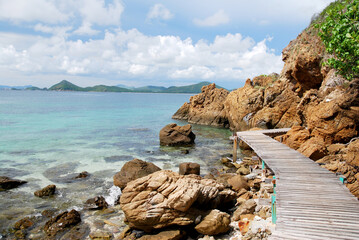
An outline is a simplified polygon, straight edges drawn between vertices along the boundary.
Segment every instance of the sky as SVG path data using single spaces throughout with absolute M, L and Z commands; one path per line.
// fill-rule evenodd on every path
M 13 86 L 30 85 L 41 87 L 48 87 L 65 79 L 82 87 L 103 84 L 111 86 L 121 84 L 134 87 L 150 85 L 161 86 L 186 85 L 206 81 L 212 82 L 229 89 L 241 87 L 247 78 L 274 72 L 280 73 L 283 66 L 281 55 L 282 49 L 302 31 L 308 26 L 313 15 L 320 12 L 333 0 L 202 0 L 183 1 L 165 0 L 8 0 L 0 0 L 0 84 Z

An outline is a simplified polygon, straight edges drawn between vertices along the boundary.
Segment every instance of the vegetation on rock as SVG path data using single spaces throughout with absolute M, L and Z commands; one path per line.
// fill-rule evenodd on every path
M 328 6 L 325 11 L 321 14 L 321 18 L 317 26 L 320 29 L 319 34 L 326 48 L 326 51 L 333 56 L 325 62 L 331 67 L 335 69 L 342 75 L 349 80 L 359 76 L 359 16 L 358 12 L 359 8 L 359 0 L 339 0 Z

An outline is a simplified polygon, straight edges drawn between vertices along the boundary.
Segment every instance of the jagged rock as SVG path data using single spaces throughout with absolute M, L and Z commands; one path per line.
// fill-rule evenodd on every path
M 282 141 L 281 142 L 296 150 L 297 149 L 310 138 L 310 133 L 308 130 L 301 126 L 293 126 L 287 133 L 280 137 L 276 137 L 276 141 L 277 140 L 281 139 Z
M 28 182 L 16 179 L 12 179 L 8 177 L 4 176 L 0 176 L 0 191 L 7 190 L 14 188 L 15 188 L 26 183 Z
M 322 72 L 322 67 L 321 62 L 323 58 L 325 53 L 325 49 L 323 44 L 317 34 L 313 33 L 313 29 L 309 28 L 301 33 L 295 40 L 291 41 L 287 47 L 283 49 L 282 54 L 282 58 L 285 63 L 282 71 L 281 75 L 292 81 L 298 82 L 300 86 L 303 90 L 314 88 L 319 88 L 326 74 Z
M 276 81 L 278 80 L 279 76 L 277 73 L 273 73 L 267 76 L 265 75 L 261 75 L 253 78 L 252 82 L 254 87 L 258 86 L 261 87 L 267 87 L 271 85 Z
M 232 177 L 227 180 L 228 184 L 231 186 L 233 190 L 238 192 L 242 189 L 244 189 L 249 190 L 249 186 L 246 179 L 243 177 L 239 175 L 237 175 Z
M 160 141 L 160 145 L 165 146 L 184 146 L 193 145 L 196 136 L 195 135 L 192 131 L 192 127 L 188 124 L 184 126 L 178 126 L 178 125 L 174 123 L 166 125 L 164 128 L 163 127 L 160 131 L 159 135 Z
M 355 141 L 350 142 L 350 144 L 348 145 L 346 154 L 343 155 L 343 157 L 346 162 L 347 163 L 352 166 L 359 168 L 359 140 L 355 140 Z
M 104 209 L 108 207 L 108 204 L 103 196 L 97 196 L 97 197 L 89 199 L 85 202 L 86 206 L 87 209 L 96 210 Z
M 122 189 L 121 190 L 125 188 L 128 182 L 148 175 L 154 172 L 161 170 L 161 169 L 154 164 L 150 162 L 148 162 L 138 159 L 133 159 L 132 161 L 126 162 L 119 172 L 115 174 L 113 178 L 114 182 L 114 185 L 119 187 Z
M 189 103 L 185 103 L 172 117 L 174 119 L 186 120 L 190 123 L 194 123 L 198 124 L 224 127 L 228 127 L 228 121 L 224 109 L 223 103 L 229 93 L 226 89 L 220 89 L 216 88 L 215 84 L 211 84 L 203 87 L 202 86 L 201 93 L 191 97 Z
M 179 166 L 179 174 L 182 175 L 186 175 L 193 174 L 200 175 L 200 165 L 197 163 L 185 162 L 187 163 L 181 163 Z
M 48 236 L 52 236 L 52 237 L 56 236 L 56 234 L 65 230 L 81 222 L 81 218 L 79 213 L 75 210 L 74 209 L 70 211 L 71 212 L 66 211 L 47 221 L 44 227 L 44 230 Z
M 46 197 L 54 195 L 56 190 L 56 185 L 49 185 L 47 186 L 42 189 L 38 190 L 34 192 L 34 195 L 38 197 Z
M 320 159 L 327 155 L 327 152 L 326 147 L 323 141 L 319 138 L 313 137 L 302 144 L 298 150 L 300 152 L 305 156 L 309 157 L 310 158 L 315 161 Z
M 124 212 L 130 227 L 147 231 L 167 227 L 173 225 L 178 225 L 182 226 L 194 223 L 197 218 L 203 216 L 204 212 L 202 208 L 209 209 L 218 207 L 221 205 L 225 205 L 233 201 L 236 196 L 235 192 L 225 188 L 225 186 L 210 179 L 204 179 L 196 175 L 183 175 L 167 170 L 162 170 L 130 182 L 123 191 L 120 200 L 121 207 Z
M 30 217 L 26 217 L 18 221 L 14 224 L 14 229 L 20 230 L 27 229 L 33 226 L 34 225 L 34 221 L 29 218 Z
M 244 87 L 235 90 L 230 93 L 227 97 L 224 102 L 224 106 L 230 126 L 231 130 L 249 129 L 249 122 L 253 115 L 263 107 L 264 97 L 264 89 L 253 88 L 251 80 L 248 78 L 244 86 Z
M 103 231 L 99 232 L 99 231 L 97 232 L 93 232 L 89 234 L 90 239 L 95 240 L 108 240 L 112 239 L 113 235 L 112 233 L 106 232 L 101 232 Z
M 239 206 L 233 214 L 233 219 L 234 221 L 238 221 L 239 220 L 241 215 L 248 214 L 253 214 L 257 205 L 254 199 L 250 199 L 248 200 Z
M 220 211 L 216 209 L 209 211 L 209 214 L 204 217 L 204 219 L 194 228 L 200 233 L 206 235 L 215 235 L 229 231 L 230 227 L 229 225 L 231 221 L 230 219 L 230 215 L 226 213 Z

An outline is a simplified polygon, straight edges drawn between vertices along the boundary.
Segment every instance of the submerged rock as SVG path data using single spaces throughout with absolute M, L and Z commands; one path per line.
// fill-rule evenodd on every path
M 196 137 L 194 133 L 192 131 L 192 125 L 188 124 L 184 126 L 178 126 L 177 124 L 173 123 L 167 125 L 161 129 L 159 135 L 160 141 L 160 145 L 165 146 L 184 146 L 193 145 Z
M 114 182 L 114 185 L 119 187 L 122 189 L 121 190 L 125 188 L 128 182 L 135 180 L 135 179 L 143 177 L 160 170 L 162 170 L 154 164 L 150 162 L 148 162 L 138 159 L 134 159 L 130 161 L 124 164 L 125 165 L 121 168 L 120 172 L 116 173 L 113 178 Z
M 44 230 L 48 236 L 52 236 L 53 237 L 57 235 L 57 233 L 61 232 L 81 222 L 81 218 L 79 212 L 73 209 L 70 212 L 66 211 L 60 214 L 53 218 L 52 218 L 47 222 L 46 223 L 44 227 Z
M 85 202 L 86 206 L 87 209 L 96 210 L 104 209 L 108 207 L 108 204 L 103 196 L 97 196 L 97 197 L 89 199 Z
M 56 185 L 49 185 L 47 186 L 42 189 L 38 190 L 34 192 L 34 195 L 38 197 L 42 197 L 51 196 L 55 194 L 56 189 Z
M 0 176 L 0 191 L 2 191 L 12 189 L 24 184 L 28 182 L 25 181 L 16 179 L 12 179 L 8 177 L 4 176 Z
M 147 231 L 175 225 L 183 226 L 193 224 L 197 218 L 203 216 L 205 209 L 211 209 L 228 204 L 235 199 L 236 193 L 213 180 L 209 179 L 204 179 L 196 175 L 183 175 L 167 170 L 162 170 L 136 180 L 129 183 L 123 191 L 120 200 L 121 207 L 124 212 L 130 227 Z

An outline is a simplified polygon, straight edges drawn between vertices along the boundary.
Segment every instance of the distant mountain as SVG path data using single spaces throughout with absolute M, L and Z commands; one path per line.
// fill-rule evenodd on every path
M 150 92 L 159 93 L 164 91 L 168 89 L 166 87 L 156 86 L 144 86 L 146 87 L 142 87 L 134 88 L 133 91 L 138 92 Z
M 84 89 L 66 80 L 62 80 L 61 82 L 54 85 L 49 88 L 49 90 L 62 91 L 84 91 Z
M 23 90 L 27 88 L 33 87 L 32 85 L 18 86 L 14 86 L 0 85 L 0 90 Z
M 191 85 L 178 87 L 174 86 L 172 86 L 168 88 L 164 91 L 162 92 L 169 93 L 199 93 L 201 92 L 201 88 L 204 86 L 211 84 L 210 82 L 199 82 L 201 83 Z M 216 88 L 223 88 L 221 87 L 216 85 Z
M 83 88 L 76 85 L 66 80 L 62 80 L 61 82 L 54 85 L 48 89 L 42 89 L 35 87 L 26 88 L 29 90 L 43 90 L 66 91 L 73 91 L 96 92 L 135 92 L 158 93 L 200 93 L 202 87 L 212 83 L 208 82 L 202 82 L 195 84 L 184 86 L 176 87 L 178 86 L 172 86 L 168 88 L 161 86 L 149 86 L 141 87 L 130 89 L 122 87 L 116 86 L 97 85 L 97 86 Z M 215 86 L 218 88 L 223 88 L 219 86 Z

